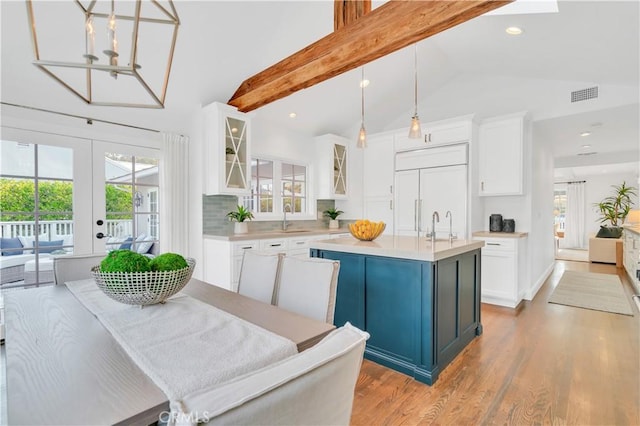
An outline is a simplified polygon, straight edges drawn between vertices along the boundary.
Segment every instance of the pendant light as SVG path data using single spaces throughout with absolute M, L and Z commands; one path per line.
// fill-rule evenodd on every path
M 172 0 L 159 1 L 139 0 L 114 0 L 59 2 L 59 16 L 52 17 L 46 14 L 45 1 L 26 0 L 28 20 L 36 66 L 88 105 L 163 109 L 175 48 L 180 20 Z M 39 43 L 39 40 L 73 40 L 77 38 L 75 43 L 59 44 L 56 49 L 52 43 Z M 85 31 L 77 31 L 81 22 Z M 143 64 L 138 62 L 138 58 L 146 58 Z M 40 18 L 36 27 L 35 16 Z
M 411 120 L 411 123 L 409 131 L 408 138 L 413 139 L 421 139 L 422 137 L 419 118 L 417 108 L 418 99 L 417 94 L 417 85 L 418 81 L 417 74 L 417 43 L 414 46 L 414 114 Z
M 364 86 L 365 88 L 364 79 L 364 67 L 362 67 L 362 77 L 360 87 L 361 85 L 361 127 L 358 135 L 357 146 L 359 148 L 366 148 L 367 146 L 366 135 L 366 131 L 364 125 Z

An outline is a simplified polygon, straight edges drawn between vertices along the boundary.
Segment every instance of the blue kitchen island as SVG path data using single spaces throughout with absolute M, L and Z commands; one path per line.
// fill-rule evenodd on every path
M 437 380 L 439 374 L 474 338 L 482 333 L 480 317 L 480 249 L 485 242 L 464 240 L 438 241 L 434 244 L 423 238 L 400 236 L 382 236 L 370 243 L 350 237 L 311 242 L 311 257 L 340 260 L 334 324 L 339 327 L 348 321 L 371 334 L 364 354 L 367 359 L 409 375 L 422 382 L 431 385 Z

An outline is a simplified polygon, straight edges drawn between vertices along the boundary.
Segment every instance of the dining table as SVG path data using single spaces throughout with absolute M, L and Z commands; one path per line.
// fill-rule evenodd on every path
M 9 292 L 4 295 L 6 331 L 4 350 L 4 379 L 3 405 L 7 410 L 7 424 L 142 424 L 146 425 L 155 423 L 170 411 L 169 398 L 140 368 L 94 314 L 87 309 L 64 284 Z M 192 277 L 181 293 L 226 312 L 238 318 L 292 341 L 300 352 L 314 345 L 334 329 L 333 325 L 299 315 L 199 280 Z

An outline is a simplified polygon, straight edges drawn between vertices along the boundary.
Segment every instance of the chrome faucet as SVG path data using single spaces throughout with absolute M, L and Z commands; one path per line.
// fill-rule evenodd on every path
M 452 243 L 454 238 L 453 239 L 452 226 L 452 215 L 451 211 L 447 211 L 445 217 L 449 217 L 449 242 Z
M 436 238 L 435 223 L 438 222 L 439 224 L 439 213 L 435 210 L 432 215 L 432 230 L 430 235 L 431 239 L 432 246 L 435 245 Z
M 290 213 L 291 211 L 291 205 L 289 204 L 285 204 L 283 208 L 284 213 L 284 217 L 282 225 L 282 230 L 285 231 L 286 231 L 288 226 L 287 219 L 287 209 L 288 207 Z

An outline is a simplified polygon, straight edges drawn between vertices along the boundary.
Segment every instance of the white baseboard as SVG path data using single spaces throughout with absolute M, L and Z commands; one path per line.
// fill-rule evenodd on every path
M 544 283 L 552 273 L 555 266 L 555 260 L 550 263 L 550 264 L 546 269 L 535 282 L 530 289 L 526 292 L 525 297 L 526 300 L 532 300 L 535 296 Z

